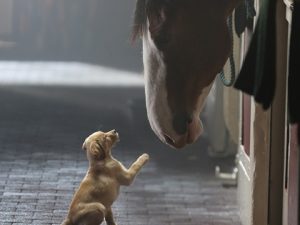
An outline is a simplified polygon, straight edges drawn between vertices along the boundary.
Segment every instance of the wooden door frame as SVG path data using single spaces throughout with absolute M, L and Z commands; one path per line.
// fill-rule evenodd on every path
M 282 0 L 277 0 L 277 48 L 278 52 L 277 56 L 276 81 L 277 83 L 274 101 L 270 110 L 265 111 L 251 98 L 250 138 L 250 153 L 248 156 L 245 152 L 241 141 L 238 157 L 239 176 L 238 185 L 238 199 L 241 211 L 241 220 L 243 225 L 282 225 L 283 179 L 284 170 L 285 140 L 286 135 L 285 131 L 286 119 L 286 61 L 282 62 L 282 59 L 286 59 L 287 39 L 287 30 L 285 24 L 285 6 Z
M 284 181 L 283 186 L 284 184 L 283 201 L 283 225 L 299 225 L 299 167 L 299 146 L 297 140 L 297 127 L 299 125 L 289 125 L 287 120 L 286 127 L 287 137 L 285 142 L 286 146 L 285 160 L 284 169 L 285 167 L 284 176 Z M 286 7 L 286 19 L 288 22 L 288 39 L 290 39 L 292 16 L 293 0 L 284 0 Z M 288 67 L 286 73 L 289 74 Z M 288 40 L 288 49 L 290 44 Z M 288 57 L 286 61 L 289 61 Z M 289 51 L 288 51 L 288 55 L 289 57 Z M 288 95 L 288 93 L 285 94 Z

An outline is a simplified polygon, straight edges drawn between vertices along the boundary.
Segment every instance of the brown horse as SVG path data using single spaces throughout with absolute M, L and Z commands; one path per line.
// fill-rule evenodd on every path
M 151 127 L 160 140 L 176 148 L 180 148 L 197 140 L 203 130 L 199 116 L 216 75 L 221 71 L 229 55 L 231 48 L 230 35 L 226 23 L 227 19 L 240 0 L 137 0 L 135 13 L 133 37 L 141 36 L 143 43 L 143 56 L 145 83 L 146 103 L 148 117 Z

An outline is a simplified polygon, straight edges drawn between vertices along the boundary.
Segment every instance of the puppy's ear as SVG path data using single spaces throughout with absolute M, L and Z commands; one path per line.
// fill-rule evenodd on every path
M 99 142 L 95 141 L 94 141 L 92 142 L 91 142 L 89 147 L 88 150 L 92 156 L 98 159 L 100 159 L 100 160 L 105 158 L 105 152 L 102 146 Z

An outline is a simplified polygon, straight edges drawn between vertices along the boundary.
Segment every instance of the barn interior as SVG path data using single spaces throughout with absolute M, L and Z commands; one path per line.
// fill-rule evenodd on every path
M 118 1 L 90 0 L 29 0 L 25 1 L 13 0 L 0 0 L 0 7 L 0 202 L 0 220 L 2 225 L 14 225 L 43 224 L 56 225 L 61 223 L 67 214 L 69 204 L 75 191 L 86 173 L 88 162 L 81 148 L 84 139 L 91 133 L 98 130 L 108 131 L 115 128 L 119 133 L 121 140 L 113 151 L 113 155 L 128 167 L 139 155 L 145 152 L 150 155 L 150 160 L 130 187 L 123 187 L 119 197 L 113 206 L 116 222 L 125 225 L 172 225 L 237 225 L 241 224 L 237 199 L 237 183 L 235 159 L 237 151 L 238 134 L 237 109 L 224 110 L 224 94 L 237 101 L 234 94 L 227 90 L 218 78 L 208 100 L 202 115 L 205 131 L 196 143 L 181 150 L 176 150 L 160 142 L 151 129 L 146 116 L 141 41 L 131 43 L 132 20 L 135 1 L 126 0 Z M 229 130 L 224 117 L 232 112 L 230 119 L 235 121 Z

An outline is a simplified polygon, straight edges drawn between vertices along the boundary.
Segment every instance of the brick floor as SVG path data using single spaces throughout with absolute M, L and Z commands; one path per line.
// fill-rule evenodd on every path
M 162 145 L 151 132 L 146 121 L 143 100 L 143 88 L 136 86 L 132 88 L 124 86 L 120 87 L 114 86 L 110 87 L 98 85 L 98 87 L 62 85 L 56 86 L 41 86 L 38 81 L 25 85 L 19 82 L 18 85 L 3 83 L 0 88 L 0 225 L 26 225 L 30 224 L 43 225 L 49 225 L 60 224 L 65 216 L 72 196 L 87 169 L 87 161 L 81 147 L 84 138 L 92 132 L 98 129 L 105 130 L 115 128 L 120 132 L 121 140 L 112 153 L 127 166 L 141 153 L 148 152 L 152 159 L 139 175 L 132 186 L 122 188 L 121 193 L 113 208 L 117 222 L 122 225 L 239 225 L 238 212 L 235 196 L 237 189 L 225 189 L 214 176 L 213 171 L 216 161 L 206 156 L 207 142 L 202 140 L 185 150 L 177 151 Z M 15 63 L 15 67 L 8 72 L 16 77 L 24 72 L 24 64 Z M 31 64 L 27 63 L 26 75 L 28 80 L 32 78 L 30 72 Z M 51 69 L 55 64 L 50 67 L 44 65 L 44 73 L 56 73 Z M 7 75 L 7 71 L 3 65 L 0 73 Z

